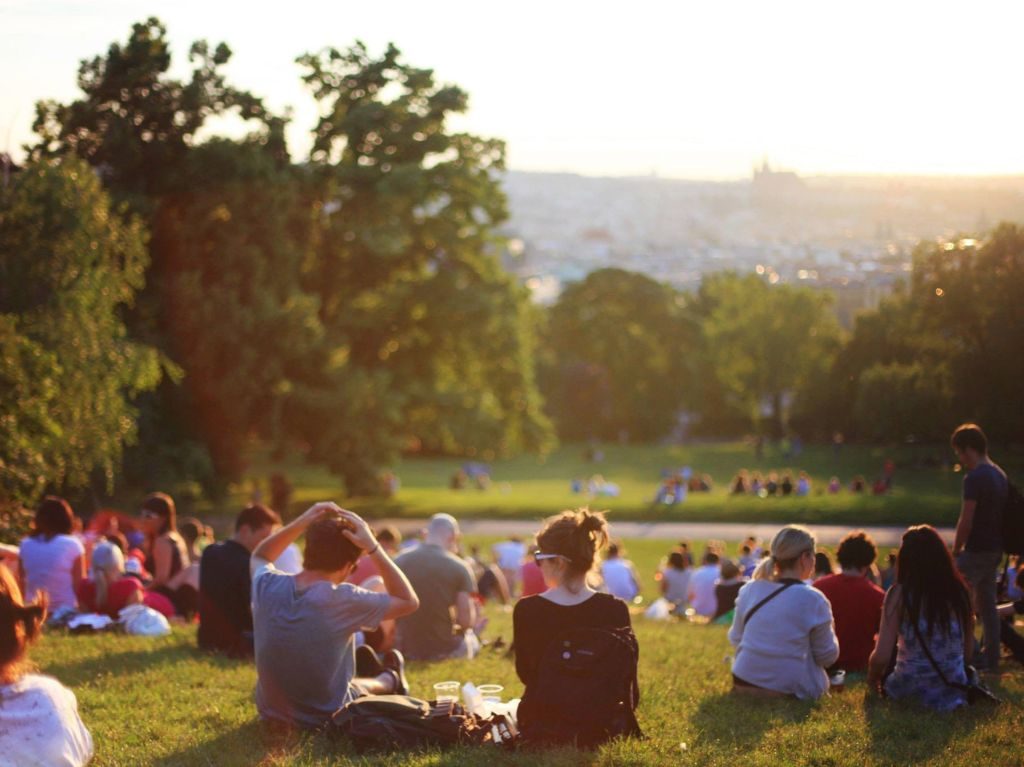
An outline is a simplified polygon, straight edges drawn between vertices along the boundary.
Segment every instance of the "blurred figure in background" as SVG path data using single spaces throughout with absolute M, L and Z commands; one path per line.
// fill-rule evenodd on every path
M 86 551 L 80 540 L 73 535 L 74 517 L 71 507 L 66 500 L 55 496 L 47 496 L 41 502 L 36 512 L 31 534 L 22 540 L 19 551 L 20 578 L 30 602 L 37 600 L 42 592 L 47 595 L 49 610 L 52 614 L 73 611 L 77 605 L 75 589 L 86 576 Z

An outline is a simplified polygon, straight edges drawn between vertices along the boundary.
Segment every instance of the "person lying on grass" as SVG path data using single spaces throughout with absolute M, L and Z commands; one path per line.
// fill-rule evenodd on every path
M 365 695 L 407 693 L 403 655 L 393 650 L 380 658 L 370 651 L 362 651 L 370 656 L 361 671 L 369 675 L 356 677 L 355 632 L 376 628 L 381 621 L 411 614 L 420 604 L 410 583 L 381 547 L 363 518 L 330 502 L 318 503 L 255 547 L 251 560 L 254 638 L 257 679 L 255 697 L 260 719 L 291 727 L 315 728 L 327 722 L 333 713 L 352 700 Z M 375 559 L 387 593 L 375 593 L 345 582 L 363 552 Z M 302 570 L 296 575 L 281 573 L 271 563 L 304 532 L 307 537 Z

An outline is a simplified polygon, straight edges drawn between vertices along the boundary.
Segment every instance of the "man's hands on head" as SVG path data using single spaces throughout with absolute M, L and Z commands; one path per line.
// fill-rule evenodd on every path
M 343 511 L 335 502 L 328 501 L 326 502 L 317 502 L 307 509 L 298 519 L 306 526 L 313 523 L 327 514 L 332 513 L 337 513 Z
M 358 515 L 348 510 L 338 508 L 339 515 L 345 520 L 351 524 L 352 530 L 346 530 L 342 533 L 351 541 L 365 551 L 371 551 L 377 547 L 378 543 L 372 531 L 367 523 Z

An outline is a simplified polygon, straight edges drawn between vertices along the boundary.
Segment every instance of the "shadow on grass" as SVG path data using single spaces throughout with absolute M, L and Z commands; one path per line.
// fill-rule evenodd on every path
M 880 764 L 919 763 L 945 751 L 952 742 L 963 742 L 974 729 L 998 715 L 999 707 L 989 704 L 978 704 L 945 714 L 932 711 L 913 701 L 896 701 L 881 699 L 874 695 L 866 695 L 863 704 L 871 751 Z
M 46 663 L 42 670 L 72 687 L 93 681 L 112 672 L 121 678 L 159 668 L 173 674 L 173 666 L 205 660 L 219 668 L 232 668 L 238 666 L 250 665 L 245 661 L 204 653 L 189 644 L 179 643 L 171 645 L 149 648 L 144 647 L 103 654 L 81 659 Z
M 791 699 L 761 699 L 738 696 L 732 693 L 724 693 L 704 698 L 691 718 L 691 724 L 697 729 L 697 742 L 704 747 L 744 755 L 757 747 L 767 732 L 777 728 L 800 724 L 807 720 L 815 706 L 814 702 Z
M 269 729 L 258 720 L 254 719 L 224 732 L 212 739 L 198 742 L 152 761 L 154 767 L 190 766 L 200 764 L 251 765 L 260 763 L 272 756 L 285 757 L 296 754 L 314 736 L 298 732 L 282 732 Z

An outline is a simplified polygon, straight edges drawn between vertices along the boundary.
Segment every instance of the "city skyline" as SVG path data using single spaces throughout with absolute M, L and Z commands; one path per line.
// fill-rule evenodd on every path
M 187 72 L 187 46 L 196 39 L 228 43 L 235 55 L 226 69 L 230 82 L 264 97 L 273 110 L 294 109 L 288 142 L 295 158 L 304 158 L 317 111 L 299 79 L 296 56 L 331 45 L 342 48 L 361 38 L 375 54 L 394 41 L 410 64 L 434 69 L 440 81 L 456 83 L 470 93 L 470 109 L 453 127 L 508 142 L 508 165 L 514 170 L 715 180 L 743 178 L 766 157 L 776 166 L 807 175 L 1024 175 L 1024 104 L 1013 97 L 1016 40 L 1024 8 L 991 1 L 975 4 L 968 12 L 955 4 L 867 2 L 850 9 L 805 2 L 766 4 L 724 2 L 712 8 L 675 6 L 640 0 L 626 13 L 572 3 L 523 2 L 495 19 L 483 18 L 474 4 L 453 0 L 428 6 L 397 2 L 388 14 L 316 1 L 292 3 L 284 12 L 233 3 L 96 1 L 0 0 L 0 63 L 6 83 L 0 94 L 0 148 L 21 157 L 20 146 L 30 141 L 35 101 L 51 98 L 67 102 L 78 95 L 75 79 L 79 60 L 104 54 L 111 43 L 126 40 L 131 24 L 154 14 L 167 25 L 174 55 L 172 75 Z M 208 133 L 241 133 L 242 126 L 229 122 L 211 125 Z

